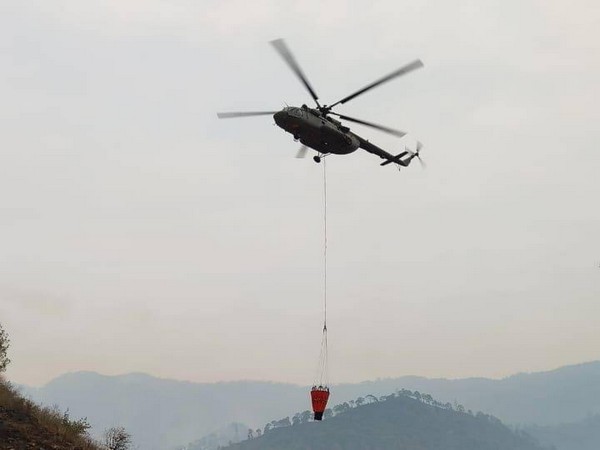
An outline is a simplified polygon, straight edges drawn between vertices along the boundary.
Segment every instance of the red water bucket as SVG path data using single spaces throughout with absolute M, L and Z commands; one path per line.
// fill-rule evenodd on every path
M 311 392 L 312 407 L 314 414 L 314 420 L 322 420 L 323 414 L 326 408 L 326 407 L 330 393 L 328 388 L 320 386 L 318 388 L 314 386 Z

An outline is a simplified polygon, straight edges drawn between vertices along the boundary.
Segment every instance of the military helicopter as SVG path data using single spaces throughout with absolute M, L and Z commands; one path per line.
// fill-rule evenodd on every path
M 318 100 L 318 96 L 283 39 L 278 39 L 270 42 L 275 49 L 299 79 L 311 96 L 316 104 L 316 108 L 311 108 L 306 105 L 299 107 L 288 106 L 279 111 L 222 112 L 216 114 L 220 119 L 256 116 L 272 115 L 277 125 L 288 133 L 292 134 L 295 140 L 301 142 L 302 146 L 295 157 L 304 158 L 309 147 L 319 152 L 313 158 L 315 162 L 319 163 L 323 157 L 333 154 L 342 155 L 350 154 L 360 148 L 385 160 L 381 165 L 396 164 L 398 168 L 407 167 L 415 157 L 424 165 L 419 154 L 422 147 L 420 141 L 414 153 L 408 149 L 396 155 L 391 154 L 353 132 L 341 122 L 331 116 L 336 116 L 343 120 L 360 124 L 388 133 L 397 137 L 403 137 L 406 133 L 402 131 L 336 113 L 331 110 L 336 106 L 345 103 L 374 88 L 393 79 L 423 67 L 423 63 L 418 59 L 377 80 L 357 91 L 330 105 L 321 105 Z

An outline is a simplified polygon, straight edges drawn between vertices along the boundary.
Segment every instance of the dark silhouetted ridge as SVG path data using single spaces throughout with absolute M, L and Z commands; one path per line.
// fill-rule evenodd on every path
M 543 448 L 530 436 L 522 432 L 514 432 L 496 418 L 480 413 L 474 416 L 470 414 L 427 404 L 405 396 L 391 396 L 386 400 L 360 406 L 337 415 L 320 423 L 312 422 L 274 429 L 261 437 L 252 439 L 227 447 L 227 450 L 410 450 L 539 450 Z

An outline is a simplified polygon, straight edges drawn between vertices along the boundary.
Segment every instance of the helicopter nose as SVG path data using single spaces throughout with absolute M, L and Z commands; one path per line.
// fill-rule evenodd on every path
M 283 111 L 279 111 L 273 115 L 275 121 L 277 125 L 281 126 L 284 125 L 285 121 L 287 117 L 287 112 Z

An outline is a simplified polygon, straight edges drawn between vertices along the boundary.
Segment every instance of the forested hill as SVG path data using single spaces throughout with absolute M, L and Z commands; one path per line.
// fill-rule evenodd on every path
M 355 407 L 321 422 L 308 422 L 274 429 L 260 436 L 225 448 L 229 450 L 411 450 L 539 450 L 543 448 L 535 442 L 533 438 L 523 433 L 515 433 L 495 418 L 481 413 L 474 416 L 470 414 L 425 403 L 403 395 L 389 396 L 386 400 Z

